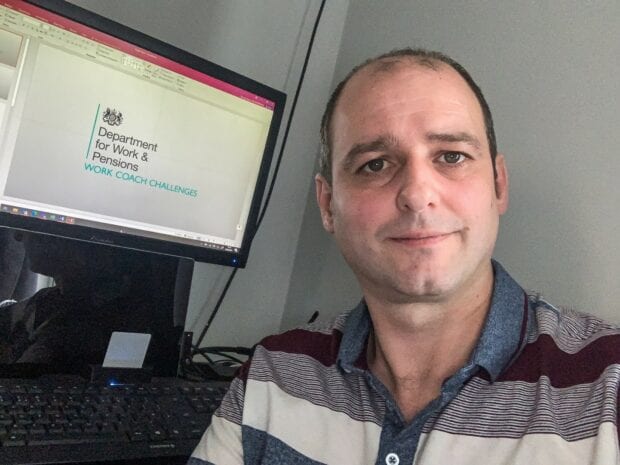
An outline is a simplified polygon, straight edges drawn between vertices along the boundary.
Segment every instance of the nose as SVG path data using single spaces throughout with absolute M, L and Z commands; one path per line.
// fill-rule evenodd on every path
M 402 169 L 399 181 L 399 188 L 397 198 L 397 205 L 400 210 L 420 213 L 427 209 L 435 207 L 437 196 L 437 190 L 434 177 L 434 170 L 429 166 L 422 162 L 410 162 Z

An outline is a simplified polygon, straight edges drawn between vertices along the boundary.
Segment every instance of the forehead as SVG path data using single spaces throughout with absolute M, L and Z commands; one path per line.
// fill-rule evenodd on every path
M 424 126 L 428 130 L 464 130 L 476 132 L 486 144 L 484 119 L 480 105 L 474 93 L 464 79 L 451 67 L 439 61 L 433 66 L 422 65 L 409 58 L 373 63 L 363 68 L 351 78 L 343 90 L 334 112 L 332 131 L 334 146 L 334 152 L 338 151 L 338 143 L 349 137 L 358 137 L 360 132 L 387 130 L 397 122 L 399 126 L 416 123 L 416 127 Z
M 409 57 L 394 59 L 388 59 L 369 64 L 352 76 L 344 88 L 336 109 L 351 99 L 357 100 L 361 97 L 379 97 L 384 93 L 397 86 L 400 93 L 404 88 L 412 92 L 418 91 L 422 96 L 430 91 L 462 99 L 478 109 L 482 113 L 479 103 L 474 93 L 465 80 L 454 68 L 442 62 L 426 62 L 420 63 Z

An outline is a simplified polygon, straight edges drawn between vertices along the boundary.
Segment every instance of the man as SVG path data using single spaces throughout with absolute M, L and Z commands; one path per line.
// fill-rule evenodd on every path
M 331 232 L 364 291 L 362 304 L 327 327 L 300 329 L 265 339 L 256 349 L 253 360 L 244 366 L 189 464 L 453 464 L 619 464 L 617 399 L 620 374 L 620 330 L 592 317 L 558 310 L 536 296 L 528 296 L 492 258 L 500 218 L 508 207 L 508 180 L 504 157 L 496 151 L 492 117 L 482 94 L 467 72 L 450 58 L 434 52 L 406 49 L 380 56 L 357 67 L 335 90 L 323 119 L 324 155 L 321 172 L 316 178 L 317 197 L 325 230 Z

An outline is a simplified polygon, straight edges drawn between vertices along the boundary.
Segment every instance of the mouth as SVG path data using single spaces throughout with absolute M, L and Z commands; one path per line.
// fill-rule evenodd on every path
M 439 243 L 451 236 L 455 232 L 447 232 L 449 233 L 430 231 L 428 232 L 418 232 L 400 235 L 388 238 L 389 241 L 402 245 L 410 247 L 428 247 Z

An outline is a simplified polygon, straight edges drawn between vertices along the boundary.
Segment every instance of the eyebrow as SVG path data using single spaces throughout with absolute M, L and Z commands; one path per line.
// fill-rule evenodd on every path
M 482 145 L 478 138 L 469 133 L 465 132 L 447 133 L 436 133 L 432 132 L 426 134 L 426 139 L 430 141 L 435 141 L 453 143 L 465 143 L 473 147 L 478 150 L 481 150 Z
M 365 153 L 384 151 L 397 147 L 398 145 L 396 138 L 391 135 L 382 135 L 370 141 L 355 144 L 346 154 L 344 158 L 343 165 L 344 169 L 350 168 L 355 162 L 356 158 Z
M 345 170 L 354 165 L 355 161 L 360 155 L 371 152 L 377 152 L 393 150 L 400 145 L 396 137 L 390 134 L 384 134 L 370 141 L 355 144 L 345 155 L 343 163 L 343 167 Z M 482 146 L 478 138 L 467 132 L 451 132 L 447 133 L 439 132 L 430 132 L 425 134 L 426 140 L 435 142 L 458 143 L 465 143 L 480 151 Z

